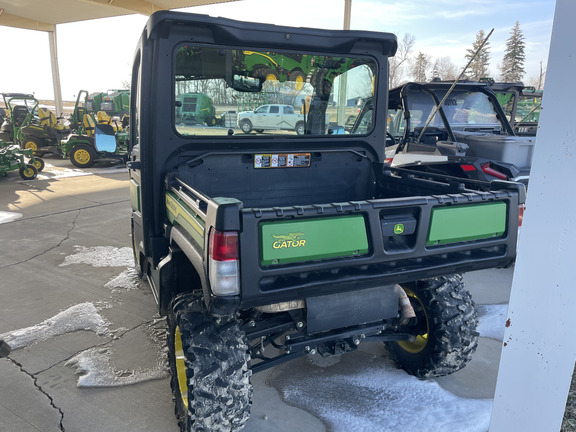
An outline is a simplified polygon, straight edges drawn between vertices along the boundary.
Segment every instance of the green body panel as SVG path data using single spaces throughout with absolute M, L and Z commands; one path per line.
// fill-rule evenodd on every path
M 474 240 L 498 237 L 502 236 L 506 230 L 507 210 L 507 205 L 503 201 L 483 204 L 453 206 L 433 208 L 427 241 L 426 245 L 431 245 L 451 243 Z
M 197 213 L 184 203 L 174 194 L 170 192 L 167 192 L 165 198 L 166 202 L 167 216 L 170 222 L 174 225 L 181 226 L 198 244 L 202 248 L 204 248 L 204 241 L 205 223 L 197 214 Z
M 364 217 L 360 215 L 325 218 L 319 218 L 297 221 L 266 222 L 261 224 L 261 261 L 262 265 L 280 264 L 326 258 L 350 256 L 365 254 L 369 251 L 368 237 Z

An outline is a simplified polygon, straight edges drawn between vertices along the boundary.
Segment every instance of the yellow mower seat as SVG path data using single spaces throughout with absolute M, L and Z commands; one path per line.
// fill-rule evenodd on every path
M 83 121 L 84 127 L 88 136 L 94 136 L 95 126 L 95 124 L 93 118 L 88 114 L 84 114 L 83 117 Z
M 42 126 L 46 126 L 54 129 L 58 131 L 63 131 L 67 129 L 63 124 L 59 123 L 54 113 L 49 110 L 50 109 L 44 108 L 38 108 L 38 115 L 40 119 L 40 123 Z
M 121 126 L 119 126 L 117 121 L 112 119 L 105 111 L 99 111 L 97 114 L 97 120 L 99 125 L 111 125 L 114 130 L 114 132 L 118 132 L 121 128 Z

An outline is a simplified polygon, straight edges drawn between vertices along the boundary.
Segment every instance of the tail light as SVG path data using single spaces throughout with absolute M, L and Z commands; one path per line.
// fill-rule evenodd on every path
M 474 165 L 466 164 L 461 164 L 461 169 L 465 172 L 477 171 Z
M 209 276 L 211 288 L 214 294 L 218 296 L 234 295 L 238 295 L 240 291 L 239 262 L 238 232 L 222 231 L 211 229 L 209 239 Z
M 525 210 L 525 204 L 520 204 L 519 207 L 518 228 L 522 226 L 524 212 Z

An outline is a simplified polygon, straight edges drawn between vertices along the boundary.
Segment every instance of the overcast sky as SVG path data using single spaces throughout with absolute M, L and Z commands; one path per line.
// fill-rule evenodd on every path
M 479 30 L 489 31 L 495 29 L 490 41 L 491 62 L 490 69 L 493 76 L 498 76 L 506 42 L 514 25 L 517 20 L 525 37 L 526 48 L 525 81 L 539 74 L 540 62 L 546 65 L 553 19 L 555 0 L 352 0 L 351 29 L 393 32 L 401 39 L 408 32 L 416 38 L 414 53 L 422 52 L 434 58 L 449 57 L 459 68 L 465 65 L 466 49 L 471 48 Z M 58 50 L 63 100 L 73 100 L 80 89 L 95 92 L 122 87 L 130 78 L 131 65 L 136 43 L 148 18 L 140 15 L 86 21 L 57 26 Z M 0 27 L 2 61 L 0 69 L 0 92 L 16 92 L 35 93 L 38 98 L 53 98 L 48 35 L 42 32 Z M 291 26 L 339 29 L 343 27 L 344 0 L 242 0 L 234 2 L 185 9 L 186 11 L 243 20 L 263 22 Z

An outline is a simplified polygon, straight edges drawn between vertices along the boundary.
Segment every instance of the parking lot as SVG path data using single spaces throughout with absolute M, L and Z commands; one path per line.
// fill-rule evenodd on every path
M 66 160 L 46 159 L 47 167 L 35 181 L 24 181 L 14 173 L 0 179 L 0 300 L 0 335 L 14 347 L 9 359 L 0 359 L 0 431 L 177 431 L 165 356 L 165 321 L 157 315 L 155 302 L 146 282 L 139 280 L 133 270 L 130 243 L 130 208 L 127 170 L 122 167 L 98 166 L 89 170 L 74 169 Z M 333 358 L 305 357 L 253 376 L 255 392 L 251 418 L 245 430 L 249 432 L 302 430 L 309 431 L 487 431 L 489 423 L 510 285 L 513 269 L 478 272 L 466 276 L 467 284 L 478 306 L 480 317 L 480 345 L 470 365 L 454 375 L 429 382 L 418 380 L 395 367 L 382 344 L 364 344 L 356 352 Z

